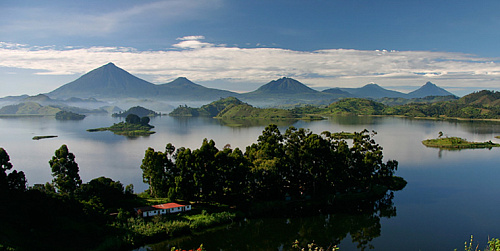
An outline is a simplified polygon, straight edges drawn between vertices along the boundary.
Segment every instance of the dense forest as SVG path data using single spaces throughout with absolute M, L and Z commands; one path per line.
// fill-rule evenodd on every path
M 372 138 L 372 134 L 365 130 L 354 135 L 352 146 L 334 134 L 324 131 L 320 136 L 302 128 L 298 129 L 291 127 L 282 135 L 276 125 L 269 125 L 258 138 L 257 142 L 247 147 L 244 152 L 237 148 L 233 150 L 229 145 L 220 150 L 216 148 L 214 141 L 205 139 L 199 149 L 193 150 L 182 147 L 176 150 L 173 145 L 168 144 L 164 152 L 148 149 L 141 165 L 144 181 L 148 183 L 150 196 L 165 197 L 175 199 L 225 202 L 247 200 L 275 200 L 287 197 L 296 198 L 303 196 L 319 197 L 339 193 L 345 193 L 351 191 L 368 191 L 377 186 L 393 187 L 394 183 L 393 175 L 397 168 L 397 161 L 391 160 L 384 164 L 382 149 Z
M 75 155 L 63 144 L 48 162 L 54 180 L 45 184 L 38 184 L 28 187 L 25 174 L 21 171 L 14 170 L 6 150 L 0 147 L 0 218 L 0 249 L 28 250 L 35 249 L 70 249 L 75 250 L 128 248 L 164 239 L 172 236 L 189 234 L 197 230 L 233 221 L 242 215 L 254 215 L 279 209 L 293 210 L 294 201 L 299 201 L 302 208 L 307 200 L 312 206 L 336 203 L 347 196 L 356 206 L 357 210 L 368 214 L 393 215 L 392 196 L 388 191 L 401 189 L 407 183 L 401 178 L 394 176 L 398 161 L 391 160 L 383 162 L 382 148 L 373 139 L 374 132 L 364 131 L 352 134 L 323 132 L 319 135 L 302 128 L 289 127 L 283 135 L 275 125 L 268 125 L 255 143 L 246 147 L 245 152 L 227 145 L 222 149 L 216 149 L 214 141 L 205 139 L 199 149 L 176 148 L 171 144 L 167 144 L 164 152 L 147 149 L 141 166 L 144 182 L 149 183 L 149 189 L 143 193 L 135 194 L 132 185 L 124 186 L 119 182 L 106 177 L 99 177 L 85 183 L 81 180 Z M 160 202 L 187 201 L 195 204 L 195 210 L 187 214 L 166 216 L 150 219 L 138 218 L 133 211 L 134 207 L 155 204 Z M 343 139 L 342 134 L 352 138 L 352 144 Z M 372 235 L 362 235 L 361 240 L 370 239 Z M 349 229 L 357 232 L 363 229 Z

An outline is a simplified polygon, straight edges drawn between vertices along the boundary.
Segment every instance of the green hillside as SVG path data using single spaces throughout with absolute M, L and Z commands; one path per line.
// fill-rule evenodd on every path
M 244 103 L 238 99 L 234 97 L 228 97 L 226 98 L 222 98 L 209 104 L 205 105 L 199 108 L 193 108 L 185 106 L 180 106 L 170 113 L 169 114 L 170 116 L 191 117 L 201 116 L 210 117 L 215 117 L 222 111 L 228 107 L 234 105 L 239 105 Z
M 6 106 L 1 108 L 0 110 L 0 114 L 5 115 L 48 115 L 52 116 L 61 111 L 61 109 L 56 107 L 50 106 L 43 106 L 37 103 L 33 102 L 28 102 L 26 103 L 22 103 L 15 105 Z
M 384 104 L 370 100 L 366 99 L 354 98 L 346 98 L 339 101 L 335 102 L 331 104 L 320 113 L 326 114 L 337 115 L 350 115 L 348 114 L 357 115 L 379 115 L 383 114 L 383 110 L 387 107 Z
M 252 106 L 248 104 L 241 104 L 237 105 L 231 105 L 227 107 L 216 116 L 216 118 L 228 119 L 256 119 L 254 118 L 263 119 L 290 119 L 297 118 L 297 115 L 290 110 L 279 109 L 275 108 L 257 108 Z

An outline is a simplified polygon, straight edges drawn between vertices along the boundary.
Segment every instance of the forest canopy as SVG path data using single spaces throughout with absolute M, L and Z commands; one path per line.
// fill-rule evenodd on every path
M 248 200 L 271 200 L 282 199 L 286 197 L 297 198 L 304 196 L 316 197 L 353 191 L 369 191 L 378 186 L 383 186 L 389 189 L 393 187 L 393 176 L 399 164 L 394 160 L 383 162 L 382 147 L 372 139 L 375 133 L 366 130 L 354 134 L 351 146 L 344 140 L 327 131 L 317 135 L 306 129 L 291 127 L 282 135 L 277 126 L 272 124 L 266 127 L 255 143 L 246 147 L 245 152 L 238 148 L 232 149 L 228 144 L 222 149 L 217 149 L 213 140 L 204 139 L 200 148 L 193 150 L 183 147 L 176 149 L 170 142 L 163 153 L 152 148 L 147 149 L 141 166 L 144 182 L 148 184 L 150 196 L 167 197 L 173 200 L 215 201 L 220 202 Z

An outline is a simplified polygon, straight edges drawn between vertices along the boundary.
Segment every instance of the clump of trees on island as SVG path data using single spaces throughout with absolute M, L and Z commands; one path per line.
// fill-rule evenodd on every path
M 156 132 L 150 130 L 155 127 L 149 124 L 150 118 L 146 116 L 142 118 L 135 114 L 128 114 L 125 119 L 125 122 L 116 123 L 109 127 L 90 129 L 86 130 L 90 132 L 107 131 L 111 131 L 116 134 L 120 135 L 129 136 L 141 136 L 153 134 Z
M 164 152 L 156 151 L 152 148 L 147 149 L 141 166 L 144 182 L 149 184 L 149 192 L 151 196 L 185 200 L 225 202 L 247 200 L 278 200 L 286 197 L 299 198 L 305 196 L 320 197 L 351 192 L 371 192 L 383 186 L 383 193 L 389 189 L 396 190 L 405 184 L 403 180 L 393 177 L 399 163 L 394 160 L 383 162 L 382 147 L 372 139 L 373 135 L 366 130 L 354 134 L 352 146 L 334 134 L 324 131 L 320 136 L 302 128 L 298 129 L 291 127 L 282 135 L 276 125 L 269 125 L 259 137 L 257 142 L 247 147 L 243 153 L 239 148 L 231 149 L 228 144 L 222 149 L 216 149 L 214 141 L 205 139 L 199 149 L 193 150 L 182 147 L 176 150 L 172 144 L 167 144 Z

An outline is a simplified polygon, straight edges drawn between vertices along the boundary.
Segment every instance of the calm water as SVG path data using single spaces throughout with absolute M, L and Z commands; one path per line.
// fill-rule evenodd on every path
M 488 237 L 500 237 L 500 181 L 500 149 L 489 149 L 446 151 L 425 147 L 421 143 L 422 139 L 435 138 L 441 130 L 445 135 L 462 137 L 474 141 L 487 141 L 500 142 L 495 136 L 500 135 L 500 124 L 481 122 L 453 122 L 414 120 L 396 118 L 344 117 L 321 121 L 307 122 L 300 121 L 279 126 L 282 133 L 290 125 L 307 128 L 316 133 L 324 131 L 360 131 L 366 129 L 378 131 L 375 140 L 384 147 L 385 160 L 394 159 L 399 161 L 398 175 L 403 177 L 409 182 L 405 189 L 396 193 L 393 201 L 397 211 L 397 217 L 386 218 L 382 217 L 378 223 L 362 215 L 333 215 L 323 214 L 312 217 L 251 220 L 197 236 L 162 244 L 169 245 L 197 246 L 202 243 L 211 250 L 260 249 L 278 250 L 289 248 L 290 240 L 301 239 L 322 241 L 341 240 L 341 250 L 358 250 L 349 233 L 354 228 L 379 231 L 369 243 L 376 250 L 444 250 L 463 249 L 463 244 L 473 234 L 483 250 Z M 52 179 L 48 161 L 62 144 L 66 144 L 75 155 L 80 168 L 80 176 L 85 183 L 102 175 L 120 181 L 125 185 L 133 184 L 137 193 L 148 188 L 142 182 L 140 164 L 146 150 L 149 146 L 162 151 L 167 143 L 171 142 L 177 147 L 199 148 L 203 138 L 214 139 L 220 149 L 228 143 L 233 147 L 244 148 L 254 142 L 266 125 L 235 127 L 224 126 L 217 120 L 201 118 L 178 119 L 165 116 L 152 119 L 151 123 L 157 133 L 150 136 L 132 139 L 107 132 L 88 133 L 86 129 L 108 126 L 121 120 L 107 116 L 92 115 L 81 121 L 60 122 L 52 118 L 0 118 L 0 146 L 6 149 L 16 170 L 24 171 L 30 185 L 47 182 Z M 57 138 L 35 141 L 30 138 L 36 135 L 58 135 Z

